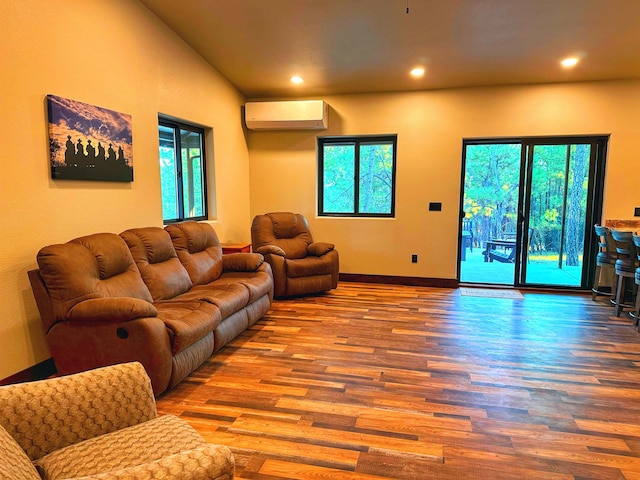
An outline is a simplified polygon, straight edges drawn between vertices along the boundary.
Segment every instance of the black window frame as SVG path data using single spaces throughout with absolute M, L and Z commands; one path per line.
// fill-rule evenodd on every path
M 317 146 L 318 172 L 317 176 L 318 186 L 318 216 L 329 217 L 353 217 L 376 218 L 395 218 L 396 175 L 397 171 L 397 134 L 383 134 L 381 135 L 330 136 L 317 138 Z M 360 172 L 360 149 L 361 145 L 370 145 L 372 144 L 391 144 L 393 149 L 391 175 L 392 179 L 391 190 L 391 207 L 389 213 L 369 213 L 359 212 Z M 354 212 L 324 212 L 324 147 L 328 145 L 354 145 Z
M 168 224 L 191 220 L 195 221 L 208 220 L 208 191 L 206 143 L 206 132 L 204 127 L 176 120 L 168 117 L 158 116 L 158 130 L 162 127 L 173 129 L 175 145 L 174 149 L 179 157 L 175 159 L 175 167 L 177 198 L 178 218 L 164 219 L 164 207 L 163 210 L 163 223 Z M 181 130 L 186 130 L 200 135 L 201 139 L 201 163 L 203 215 L 195 216 L 186 216 L 184 201 L 182 161 Z M 159 146 L 163 145 L 159 130 Z M 161 182 L 161 195 L 163 199 L 162 186 Z

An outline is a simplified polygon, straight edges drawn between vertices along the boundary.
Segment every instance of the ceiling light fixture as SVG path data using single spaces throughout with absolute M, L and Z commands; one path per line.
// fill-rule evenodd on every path
M 410 73 L 412 76 L 417 78 L 422 77 L 425 73 L 425 69 L 422 67 L 416 67 L 411 70 Z
M 570 68 L 576 66 L 579 61 L 580 60 L 576 57 L 569 57 L 564 59 L 560 62 L 562 66 L 566 68 Z
M 295 84 L 300 84 L 304 82 L 303 78 L 299 76 L 295 75 L 290 78 L 291 82 Z

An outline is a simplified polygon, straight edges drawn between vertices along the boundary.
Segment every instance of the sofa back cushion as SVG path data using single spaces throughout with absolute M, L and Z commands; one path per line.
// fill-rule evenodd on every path
M 144 281 L 152 295 L 154 301 L 170 299 L 187 291 L 192 287 L 192 283 L 186 270 L 178 258 L 169 234 L 163 229 L 159 227 L 147 227 L 128 230 L 120 234 L 128 246 L 130 251 Z
M 37 257 L 40 272 L 50 296 L 54 318 L 52 324 L 68 318 L 68 313 L 74 305 L 86 299 L 124 296 L 137 298 L 152 302 L 152 297 L 145 284 L 126 244 L 118 235 L 110 233 L 99 233 L 74 239 L 67 243 L 47 246 L 40 250 Z M 47 331 L 53 325 L 45 325 Z
M 260 247 L 266 245 L 275 245 L 281 248 L 286 253 L 286 257 L 290 259 L 299 259 L 307 256 L 307 247 L 313 240 L 306 219 L 303 215 L 289 212 L 274 212 L 256 216 L 253 221 L 251 230 L 253 247 L 255 252 Z
M 166 226 L 165 229 L 169 234 L 179 259 L 187 271 L 191 280 L 194 285 L 201 285 L 214 281 L 220 277 L 223 269 L 222 256 L 222 250 L 216 232 L 210 224 L 191 221 Z

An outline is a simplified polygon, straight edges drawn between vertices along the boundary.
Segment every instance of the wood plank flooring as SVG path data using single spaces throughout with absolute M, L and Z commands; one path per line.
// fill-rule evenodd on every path
M 327 294 L 274 302 L 268 315 L 219 352 L 183 382 L 158 400 L 159 414 L 176 413 L 195 427 L 209 442 L 226 444 L 235 454 L 237 479 L 279 480 L 286 479 L 554 479 L 640 480 L 640 335 L 627 317 L 615 318 L 605 301 L 593 302 L 589 296 L 524 292 L 524 300 L 461 296 L 458 290 L 342 282 L 337 289 Z

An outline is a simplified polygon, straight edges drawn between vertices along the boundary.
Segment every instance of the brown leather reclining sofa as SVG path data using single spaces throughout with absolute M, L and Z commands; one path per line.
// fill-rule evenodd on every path
M 37 255 L 39 269 L 30 271 L 29 275 L 50 350 L 59 374 L 70 374 L 102 366 L 133 361 L 141 362 L 150 377 L 156 395 L 176 385 L 214 353 L 262 317 L 269 310 L 273 297 L 273 280 L 270 266 L 259 253 L 238 253 L 224 255 L 214 229 L 207 223 L 184 222 L 167 226 L 130 229 L 120 234 L 100 233 L 77 238 L 66 243 L 44 247 Z

